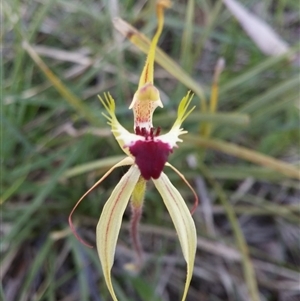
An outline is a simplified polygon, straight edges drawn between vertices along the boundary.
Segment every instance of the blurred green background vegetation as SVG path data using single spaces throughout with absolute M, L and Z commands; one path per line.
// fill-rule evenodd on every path
M 133 125 L 132 113 L 128 109 L 145 61 L 145 54 L 118 33 L 113 27 L 112 19 L 118 15 L 151 39 L 156 26 L 154 9 L 155 1 L 117 1 L 13 0 L 2 3 L 3 21 L 2 26 L 1 185 L 1 278 L 0 299 L 6 301 L 53 300 L 110 300 L 103 278 L 97 252 L 80 244 L 70 231 L 67 220 L 72 207 L 84 192 L 123 155 L 101 113 L 103 109 L 96 95 L 109 91 L 116 100 L 118 120 L 129 130 Z M 157 64 L 155 74 L 155 84 L 160 90 L 164 108 L 155 111 L 154 125 L 166 130 L 171 127 L 179 101 L 195 83 L 202 94 L 193 98 L 196 109 L 183 125 L 189 131 L 169 161 L 182 172 L 196 190 L 201 202 L 194 215 L 198 236 L 198 247 L 194 273 L 187 301 L 253 300 L 288 301 L 300 299 L 299 282 L 300 249 L 299 243 L 299 65 L 288 56 L 268 57 L 255 45 L 221 1 L 196 0 L 192 1 L 174 1 L 172 9 L 166 12 L 165 27 L 158 46 L 191 77 L 186 79 L 180 70 L 173 75 Z M 116 291 L 122 301 L 180 300 L 185 278 L 185 264 L 174 229 L 160 196 L 149 183 L 140 230 L 146 260 L 144 268 L 139 275 L 128 274 L 124 267 L 133 257 L 128 230 L 129 211 L 125 215 L 117 249 L 113 274 Z M 295 54 L 300 29 L 299 2 L 294 0 L 264 1 L 240 1 L 259 17 L 269 23 L 291 47 Z M 105 201 L 125 171 L 125 167 L 117 170 L 85 199 L 75 213 L 74 220 L 80 235 L 95 246 L 95 227 Z M 208 107 L 216 63 L 221 56 L 226 60 L 226 66 L 220 77 L 218 109 L 214 114 L 203 110 L 203 101 Z M 194 197 L 179 177 L 171 171 L 165 170 L 191 209 Z M 46 68 L 61 80 L 57 83 Z

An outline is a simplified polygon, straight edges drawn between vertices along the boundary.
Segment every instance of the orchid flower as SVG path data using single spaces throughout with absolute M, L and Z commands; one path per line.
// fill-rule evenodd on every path
M 103 114 L 107 119 L 115 138 L 127 157 L 115 165 L 81 197 L 73 209 L 69 218 L 70 225 L 77 238 L 81 240 L 77 235 L 71 220 L 71 216 L 81 200 L 97 186 L 117 167 L 129 165 L 130 168 L 113 190 L 102 211 L 96 230 L 96 242 L 105 280 L 109 291 L 114 301 L 118 300 L 112 284 L 111 274 L 118 235 L 120 230 L 123 215 L 130 199 L 132 212 L 131 233 L 133 245 L 140 260 L 142 253 L 137 230 L 142 211 L 142 207 L 146 188 L 146 182 L 152 180 L 160 194 L 171 217 L 177 232 L 184 258 L 187 264 L 187 274 L 182 301 L 186 298 L 193 272 L 196 248 L 196 232 L 195 225 L 187 206 L 180 194 L 163 171 L 165 166 L 171 167 L 181 177 L 194 193 L 195 199 L 194 210 L 198 203 L 197 195 L 191 186 L 177 169 L 167 162 L 169 155 L 181 140 L 179 136 L 186 133 L 180 126 L 194 108 L 189 108 L 192 97 L 189 92 L 180 102 L 176 120 L 170 131 L 165 134 L 160 135 L 160 128 L 154 128 L 152 124 L 152 116 L 155 109 L 163 106 L 158 89 L 153 85 L 154 59 L 156 46 L 163 27 L 164 17 L 164 9 L 170 5 L 170 1 L 160 0 L 157 4 L 156 10 L 158 21 L 157 31 L 152 39 L 147 59 L 139 81 L 139 85 L 129 108 L 133 110 L 134 118 L 134 133 L 130 133 L 119 123 L 115 113 L 115 102 L 110 94 L 104 94 L 104 98 L 99 98 L 108 114 Z

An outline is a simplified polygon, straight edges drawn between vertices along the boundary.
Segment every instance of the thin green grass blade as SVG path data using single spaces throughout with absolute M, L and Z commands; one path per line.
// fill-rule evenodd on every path
M 71 168 L 67 170 L 62 174 L 61 179 L 65 179 L 69 178 L 85 173 L 103 168 L 108 169 L 117 163 L 124 159 L 124 156 L 112 156 L 114 157 L 109 157 L 102 159 L 94 161 Z
M 197 124 L 200 122 L 209 122 L 215 124 L 221 125 L 242 126 L 247 126 L 250 122 L 249 115 L 245 114 L 233 113 L 206 113 L 192 112 L 183 124 L 187 125 L 192 124 Z M 176 119 L 176 112 L 173 113 L 169 113 L 161 115 L 155 115 L 153 119 L 155 124 L 164 125 L 170 124 L 172 122 Z
M 35 278 L 39 272 L 41 272 L 44 268 L 45 263 L 47 260 L 48 255 L 53 245 L 53 241 L 51 238 L 47 238 L 37 253 L 33 261 L 27 274 L 21 290 L 20 293 L 20 300 L 22 300 L 26 299 L 31 286 L 35 283 Z
M 4 294 L 3 283 L 1 280 L 0 285 L 0 299 L 4 301 L 8 301 L 7 300 Z
M 265 119 L 267 115 L 270 119 L 270 117 L 278 112 L 282 112 L 286 110 L 288 108 L 292 106 L 292 103 L 296 104 L 299 99 L 299 92 L 297 91 L 290 91 L 292 92 L 287 92 L 281 100 L 276 102 L 272 106 L 264 107 L 260 110 L 256 112 L 256 113 L 253 117 L 253 122 L 263 122 Z
M 27 41 L 23 41 L 23 46 L 30 56 L 35 62 L 39 68 L 43 71 L 44 74 L 57 90 L 61 94 L 63 98 L 67 100 L 70 105 L 76 110 L 79 115 L 83 115 L 91 124 L 98 125 L 102 124 L 99 121 L 99 120 L 91 110 L 74 94 L 70 91 L 56 75 L 52 72 L 35 51 Z
M 260 73 L 285 60 L 287 60 L 298 51 L 298 46 L 296 46 L 285 54 L 276 57 L 272 57 L 268 58 L 261 63 L 257 65 L 256 65 L 242 74 L 227 82 L 227 83 L 220 86 L 220 95 L 221 95 L 230 91 L 234 89 L 238 89 L 238 86 L 244 83 L 253 78 L 257 77 Z
M 21 87 L 21 83 L 23 82 L 24 66 L 24 61 L 25 52 L 20 45 L 23 38 L 25 37 L 29 42 L 33 39 L 49 11 L 54 3 L 55 2 L 51 0 L 49 0 L 41 4 L 31 17 L 32 24 L 30 22 L 28 30 L 24 30 L 24 25 L 22 24 L 21 9 L 22 5 L 21 5 L 20 1 L 11 1 L 6 3 L 7 7 L 4 9 L 4 13 L 7 15 L 7 19 L 14 23 L 13 27 L 15 31 L 16 37 L 15 49 L 17 53 L 15 57 L 13 72 L 11 77 L 13 80 L 11 87 L 11 92 L 17 92 Z M 14 13 L 16 18 L 12 18 Z
M 32 152 L 34 148 L 30 142 L 12 122 L 13 121 L 8 120 L 2 113 L 0 116 L 2 122 L 2 126 L 4 127 L 6 132 L 5 134 L 7 135 L 7 134 L 15 139 L 20 142 L 27 152 Z M 7 141 L 2 141 L 8 144 L 11 142 L 13 142 L 8 139 L 8 136 L 7 136 L 4 137 L 9 140 Z M 3 149 L 3 147 L 8 147 L 5 145 L 0 145 L 1 149 Z
M 14 194 L 16 193 L 18 189 L 24 182 L 27 176 L 28 175 L 26 175 L 19 178 L 15 181 L 13 182 L 11 186 L 4 191 L 2 191 L 2 196 L 0 196 L 0 205 L 1 205 L 9 198 Z
M 30 204 L 16 222 L 13 227 L 10 233 L 3 239 L 3 243 L 7 242 L 9 243 L 20 231 L 24 226 L 30 219 L 32 214 L 38 210 L 42 204 L 44 200 L 51 192 L 60 178 L 62 174 L 66 169 L 70 165 L 71 165 L 80 153 L 80 148 L 76 149 L 71 151 L 68 157 L 59 169 L 53 175 L 47 184 L 42 186 L 40 190 Z
M 234 210 L 227 198 L 226 195 L 219 184 L 212 177 L 207 167 L 201 164 L 200 169 L 202 173 L 209 182 L 212 187 L 213 187 L 219 198 L 223 207 L 224 207 L 227 217 L 229 221 L 235 237 L 236 243 L 241 253 L 242 257 L 242 264 L 244 272 L 244 277 L 246 282 L 249 295 L 251 301 L 260 301 L 258 287 L 255 273 L 250 257 L 248 246 L 242 231 L 239 225 L 239 223 Z
M 219 1 L 216 1 L 213 7 L 208 11 L 207 12 L 207 22 L 203 31 L 201 34 L 193 52 L 193 61 L 195 62 L 201 55 L 203 51 L 204 46 L 209 36 L 213 31 L 216 22 L 220 13 L 221 9 L 223 6 L 222 0 L 217 0 Z
M 73 255 L 78 282 L 79 289 L 78 289 L 80 297 L 78 298 L 82 301 L 88 301 L 89 299 L 89 293 L 87 269 L 86 265 L 87 265 L 86 255 L 84 250 L 85 246 L 81 245 L 79 241 L 73 236 L 69 236 L 69 241 L 71 245 L 71 250 Z
M 237 165 L 233 169 L 232 165 L 226 164 L 219 164 L 216 166 L 210 167 L 210 172 L 214 178 L 221 179 L 242 180 L 251 177 L 257 180 L 261 180 L 275 182 L 281 182 L 285 177 L 282 173 L 274 173 L 274 171 L 270 169 L 258 166 Z
M 193 0 L 189 0 L 187 6 L 185 17 L 185 23 L 182 36 L 181 43 L 181 53 L 180 57 L 182 68 L 189 72 L 192 70 L 193 58 L 192 54 L 193 42 L 193 26 L 194 26 L 193 22 L 195 10 L 195 1 Z
M 243 113 L 254 113 L 261 110 L 261 108 L 270 105 L 270 103 L 276 101 L 280 95 L 295 89 L 299 89 L 300 79 L 298 75 L 294 77 L 280 83 L 267 90 L 266 92 L 246 102 L 246 104 L 242 106 L 238 109 L 238 112 Z

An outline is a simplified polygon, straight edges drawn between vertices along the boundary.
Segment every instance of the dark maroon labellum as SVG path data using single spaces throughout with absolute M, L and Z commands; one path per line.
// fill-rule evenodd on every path
M 135 162 L 139 168 L 142 176 L 145 180 L 149 180 L 150 178 L 157 179 L 159 178 L 162 171 L 170 153 L 173 151 L 168 144 L 160 141 L 154 141 L 154 137 L 159 133 L 160 129 L 157 129 L 156 134 L 152 128 L 149 134 L 145 129 L 136 128 L 136 134 L 146 137 L 146 141 L 138 141 L 133 145 L 129 149 L 131 153 L 135 158 Z

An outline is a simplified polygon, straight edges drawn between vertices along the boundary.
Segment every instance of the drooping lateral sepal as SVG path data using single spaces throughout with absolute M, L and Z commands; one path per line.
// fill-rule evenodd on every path
M 193 274 L 193 270 L 197 245 L 197 238 L 195 225 L 190 213 L 182 197 L 179 192 L 172 184 L 166 175 L 162 173 L 159 179 L 153 181 L 156 187 L 161 195 L 169 213 L 176 229 L 180 243 L 184 258 L 187 264 L 187 274 L 182 301 L 186 299 L 187 294 L 191 279 Z
M 101 214 L 96 230 L 96 239 L 98 254 L 102 265 L 103 273 L 107 286 L 114 301 L 118 301 L 114 291 L 111 279 L 111 269 L 113 265 L 116 246 L 123 215 L 127 206 L 129 199 L 140 176 L 140 172 L 137 166 L 133 165 L 123 177 L 113 191 L 105 205 Z
M 86 191 L 76 203 L 70 213 L 68 219 L 70 227 L 75 236 L 80 242 L 89 247 L 92 247 L 83 240 L 77 233 L 72 220 L 73 213 L 85 197 L 99 185 L 111 174 L 113 170 L 119 167 L 127 165 L 132 165 L 134 162 L 132 157 L 127 157 L 122 160 L 109 169 L 91 188 Z

